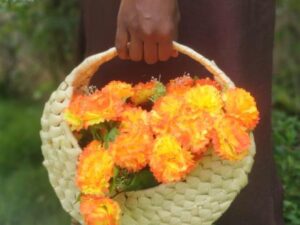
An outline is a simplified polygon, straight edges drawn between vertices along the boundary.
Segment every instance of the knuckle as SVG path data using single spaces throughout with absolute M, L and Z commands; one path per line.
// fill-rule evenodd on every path
M 152 38 L 154 38 L 156 35 L 155 31 L 152 26 L 142 26 L 141 31 L 143 37 L 147 39 Z
M 130 24 L 129 29 L 133 32 L 139 32 L 140 28 L 140 27 L 137 21 L 132 21 Z
M 172 36 L 174 32 L 174 30 L 173 26 L 172 26 L 168 24 L 166 25 L 162 25 L 158 31 L 158 35 L 159 39 L 167 42 L 172 40 Z

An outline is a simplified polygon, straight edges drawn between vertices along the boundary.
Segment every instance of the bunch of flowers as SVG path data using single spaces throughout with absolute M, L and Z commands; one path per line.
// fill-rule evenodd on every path
M 100 90 L 94 90 L 84 94 L 74 94 L 69 106 L 65 112 L 65 118 L 73 131 L 83 149 L 78 161 L 76 183 L 81 192 L 80 201 L 80 210 L 86 224 L 91 225 L 119 225 L 120 213 L 120 207 L 112 198 L 121 192 L 144 189 L 164 183 L 177 182 L 183 180 L 197 165 L 205 153 L 211 152 L 225 160 L 235 161 L 243 159 L 248 153 L 250 146 L 250 133 L 258 123 L 259 115 L 254 98 L 242 88 L 222 89 L 219 84 L 210 79 L 198 79 L 185 75 L 172 80 L 166 85 L 154 79 L 148 82 L 134 85 L 119 81 L 112 81 Z

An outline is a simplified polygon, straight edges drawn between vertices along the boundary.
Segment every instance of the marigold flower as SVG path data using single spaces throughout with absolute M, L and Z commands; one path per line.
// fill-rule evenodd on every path
M 216 120 L 214 124 L 214 128 L 212 138 L 214 149 L 216 154 L 222 158 L 228 160 L 234 161 L 243 159 L 247 155 L 249 151 L 250 145 L 250 138 L 249 134 L 246 130 L 246 128 L 241 125 L 238 120 L 227 115 L 220 117 Z
M 93 196 L 88 195 L 84 195 L 81 197 L 80 204 L 80 211 L 84 219 L 86 225 L 119 225 L 121 210 L 117 202 L 112 200 L 108 198 L 104 198 Z
M 247 128 L 251 130 L 254 129 L 257 124 L 259 120 L 259 113 L 254 99 L 249 92 L 248 92 L 241 88 L 233 88 L 235 89 L 230 89 L 226 91 L 223 95 L 224 107 L 228 115 L 229 115 L 237 119 Z
M 134 86 L 134 93 L 132 97 L 131 96 L 131 101 L 136 105 L 142 104 L 147 102 L 155 92 L 155 89 L 157 82 L 156 80 L 151 80 L 151 81 L 144 83 L 141 82 Z
M 182 180 L 192 169 L 195 165 L 192 154 L 188 151 L 182 147 L 176 139 L 176 138 L 168 134 L 164 134 L 166 135 L 158 136 L 154 143 L 154 145 L 150 157 L 150 169 L 154 175 L 158 182 L 166 183 L 173 182 Z
M 109 185 L 109 181 L 113 175 L 113 168 L 114 164 L 113 159 L 110 153 L 103 148 L 97 140 L 93 141 L 84 149 L 79 158 L 76 181 L 77 185 L 83 194 L 91 194 L 99 196 L 104 196 L 108 191 Z
M 125 100 L 133 95 L 134 93 L 132 86 L 132 85 L 125 82 L 119 81 L 112 81 L 109 83 L 100 90 L 104 93 L 106 93 L 120 99 Z
M 114 142 L 109 145 L 109 150 L 113 156 L 115 164 L 122 168 L 126 169 L 130 172 L 136 172 L 144 168 L 148 164 L 149 160 L 149 154 L 153 142 L 153 138 L 152 133 L 148 130 L 141 131 L 137 132 L 134 131 L 126 133 L 122 133 L 118 135 Z
M 194 154 L 201 155 L 208 150 L 207 146 L 210 142 L 211 134 L 213 126 L 213 118 L 207 113 L 202 111 L 194 112 L 190 112 L 186 110 L 183 110 L 176 120 L 171 130 L 171 132 L 180 142 L 185 148 L 190 150 Z
M 180 112 L 183 103 L 181 98 L 175 95 L 167 95 L 158 99 L 155 103 L 151 112 L 150 113 L 150 122 L 152 129 L 153 130 L 155 134 L 160 134 L 164 133 L 169 132 L 173 124 L 176 117 Z
M 195 80 L 195 84 L 198 85 L 202 86 L 205 85 L 209 85 L 213 86 L 220 91 L 222 90 L 222 88 L 220 84 L 214 80 L 213 80 L 209 78 L 205 78 L 201 79 L 197 79 Z
M 150 129 L 149 128 L 149 116 L 150 116 L 148 112 L 139 107 L 132 107 L 128 105 L 127 105 L 121 115 L 121 127 L 120 125 L 121 132 L 130 132 L 134 131 L 137 132 L 140 130 Z
M 78 94 L 74 94 L 72 97 L 68 107 L 65 111 L 64 113 L 64 117 L 70 126 L 72 130 L 77 130 L 77 131 L 83 128 L 83 124 L 84 122 L 82 118 L 83 110 L 85 102 L 85 96 Z
M 149 122 L 149 117 L 148 112 L 140 108 L 133 107 L 127 106 L 123 112 L 121 116 L 120 133 L 116 138 L 113 143 L 110 144 L 109 149 L 112 154 L 114 158 L 115 163 L 122 168 L 124 168 L 131 172 L 136 172 L 140 170 L 146 166 L 148 162 L 149 151 L 151 147 L 153 140 L 153 135 L 150 129 Z
M 118 120 L 119 117 L 122 111 L 123 111 L 124 103 L 119 97 L 118 99 L 115 95 L 111 95 L 109 92 L 105 92 L 97 91 L 96 92 L 90 95 L 85 99 L 87 107 L 84 110 L 84 114 L 83 112 L 82 118 L 84 122 L 84 126 L 85 128 L 92 125 L 111 120 Z
M 198 85 L 194 87 L 187 91 L 184 97 L 187 104 L 191 109 L 193 111 L 197 111 L 199 110 L 207 112 L 215 115 L 221 112 L 223 106 L 220 94 L 218 90 L 213 86 L 209 85 Z
M 169 82 L 167 85 L 167 93 L 170 94 L 178 94 L 180 95 L 184 93 L 190 88 L 194 85 L 194 79 L 192 78 L 188 75 L 183 75 L 183 76 L 175 78 L 175 79 L 169 81 Z

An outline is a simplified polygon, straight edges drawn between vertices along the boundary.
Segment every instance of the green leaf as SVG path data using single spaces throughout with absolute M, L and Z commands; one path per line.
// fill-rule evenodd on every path
M 128 191 L 134 191 L 141 190 L 153 187 L 159 185 L 159 184 L 154 177 L 149 168 L 146 168 L 136 173 L 130 173 L 125 169 L 116 168 L 114 175 L 110 182 L 110 196 L 114 196 L 120 193 Z
M 103 139 L 104 143 L 104 147 L 107 149 L 109 147 L 109 143 L 114 141 L 117 136 L 119 135 L 119 131 L 117 127 L 114 127 L 112 128 L 105 134 Z
M 89 127 L 89 131 L 90 131 L 92 135 L 94 140 L 98 140 L 98 141 L 102 142 L 103 140 L 99 131 L 99 129 L 97 125 Z
M 163 83 L 162 83 L 158 81 L 157 80 L 155 88 L 154 93 L 151 97 L 150 99 L 153 103 L 154 102 L 160 97 L 165 95 L 166 93 L 166 88 Z
M 145 169 L 140 171 L 134 174 L 134 175 L 129 185 L 127 186 L 126 191 L 130 191 L 141 190 L 153 187 L 159 185 L 152 173 L 148 168 Z

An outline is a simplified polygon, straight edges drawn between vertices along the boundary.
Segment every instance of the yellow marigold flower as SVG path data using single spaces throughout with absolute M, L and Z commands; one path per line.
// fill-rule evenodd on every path
M 83 195 L 80 200 L 80 211 L 86 225 L 119 225 L 121 210 L 117 202 L 112 200 L 108 198 L 104 198 L 93 196 L 87 195 Z
M 230 89 L 223 93 L 223 99 L 225 106 L 226 113 L 233 117 L 239 120 L 246 128 L 253 130 L 257 124 L 259 120 L 259 113 L 254 99 L 249 92 L 248 92 L 241 88 L 233 88 L 235 89 Z
M 113 158 L 110 153 L 102 148 L 101 144 L 97 141 L 92 141 L 83 151 L 80 156 L 77 169 L 77 173 L 76 182 L 78 186 L 82 193 L 87 194 L 91 194 L 99 196 L 104 196 L 108 191 L 109 185 L 109 181 L 113 175 L 113 167 L 114 165 Z
M 190 107 L 192 111 L 197 111 L 199 110 L 207 112 L 215 115 L 221 112 L 223 106 L 221 97 L 219 92 L 214 86 L 208 85 L 198 85 L 194 87 L 187 91 L 184 97 L 188 107 Z
M 198 85 L 202 86 L 205 85 L 209 85 L 213 86 L 220 91 L 222 90 L 222 88 L 220 84 L 214 80 L 213 80 L 209 78 L 202 78 L 204 79 L 199 79 L 195 80 L 195 84 Z
M 210 142 L 211 134 L 213 126 L 213 118 L 207 113 L 202 111 L 194 112 L 190 112 L 187 110 L 183 110 L 181 114 L 177 118 L 171 130 L 171 132 L 180 142 L 185 148 L 190 150 L 194 154 L 201 155 L 208 150 L 207 146 Z
M 155 93 L 155 89 L 157 82 L 156 80 L 151 80 L 150 82 L 144 83 L 141 82 L 134 86 L 134 93 L 131 99 L 132 102 L 137 105 L 144 103 L 146 103 L 151 97 Z
M 212 137 L 215 153 L 219 156 L 224 159 L 233 161 L 242 159 L 248 154 L 250 145 L 250 138 L 249 134 L 246 130 L 246 128 L 241 125 L 236 119 L 229 116 L 222 116 L 215 121 L 213 134 Z
M 194 85 L 194 79 L 187 75 L 183 75 L 185 76 L 178 77 L 172 80 L 171 79 L 167 85 L 167 93 L 172 94 L 178 94 L 180 95 L 184 93 L 190 88 Z
M 150 157 L 150 169 L 154 175 L 158 182 L 166 183 L 173 182 L 182 180 L 191 170 L 195 165 L 192 154 L 188 151 L 182 148 L 176 138 L 168 134 L 160 136 L 155 140 L 153 148 Z
M 165 133 L 170 131 L 171 127 L 172 127 L 177 115 L 179 114 L 181 109 L 183 105 L 182 100 L 179 96 L 173 95 L 167 95 L 158 99 L 155 103 L 151 112 L 150 113 L 150 123 L 153 130 L 155 134 L 160 134 Z
M 153 140 L 153 136 L 149 130 L 141 130 L 138 132 L 133 131 L 126 133 L 122 133 L 118 135 L 114 142 L 109 145 L 109 150 L 113 156 L 115 164 L 122 168 L 126 169 L 131 172 L 136 172 L 144 168 L 148 163 L 149 159 L 149 152 L 151 148 Z
M 132 86 L 132 85 L 125 82 L 119 81 L 112 81 L 109 83 L 104 87 L 103 87 L 101 91 L 104 93 L 108 93 L 108 94 L 120 99 L 125 100 L 133 95 L 134 93 Z

